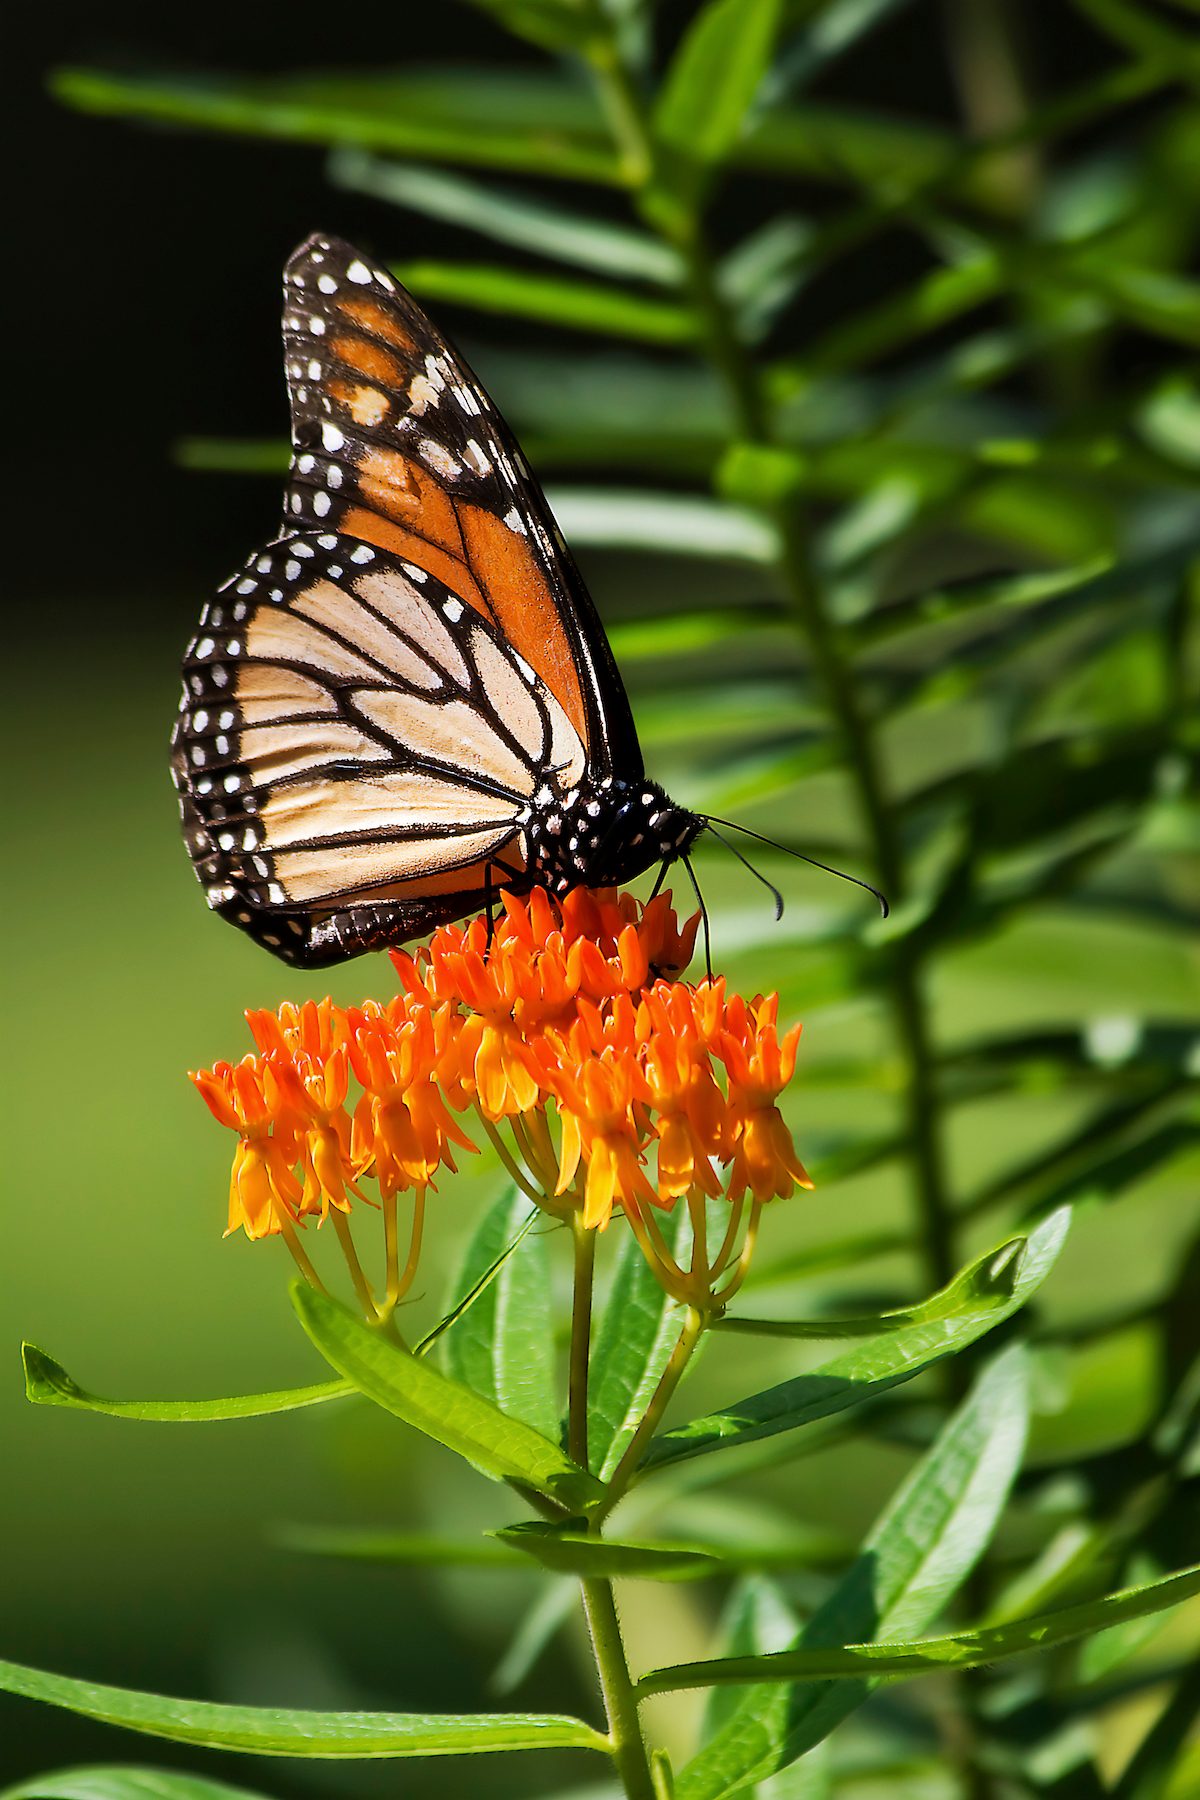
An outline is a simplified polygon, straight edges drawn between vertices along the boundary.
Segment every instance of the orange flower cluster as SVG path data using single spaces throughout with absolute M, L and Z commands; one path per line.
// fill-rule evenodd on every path
M 681 926 L 665 893 L 643 906 L 629 895 L 580 889 L 556 903 L 539 889 L 521 901 L 507 895 L 491 933 L 485 918 L 445 927 L 418 953 L 392 952 L 402 991 L 389 1002 L 342 1009 L 327 1001 L 248 1015 L 258 1054 L 192 1076 L 216 1118 L 240 1134 L 231 1183 L 229 1226 L 255 1237 L 281 1232 L 295 1245 L 295 1226 L 329 1217 L 340 1230 L 367 1177 L 376 1183 L 388 1223 L 397 1195 L 410 1191 L 420 1203 L 441 1168 L 455 1169 L 454 1150 L 476 1148 L 453 1118 L 472 1109 L 519 1184 L 546 1210 L 596 1229 L 621 1208 L 653 1261 L 688 1284 L 667 1249 L 653 1213 L 686 1199 L 699 1235 L 708 1201 L 724 1197 L 736 1212 L 811 1185 L 776 1104 L 794 1071 L 799 1026 L 779 1037 L 776 998 L 727 996 L 722 980 L 690 985 L 677 980 L 692 954 L 699 917 Z M 737 1228 L 731 1221 L 726 1247 L 705 1269 L 714 1280 L 729 1263 Z M 362 1093 L 351 1107 L 351 1075 Z

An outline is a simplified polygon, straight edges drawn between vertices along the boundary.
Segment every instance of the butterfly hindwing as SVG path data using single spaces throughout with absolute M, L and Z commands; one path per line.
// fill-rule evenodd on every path
M 184 661 L 184 700 L 174 742 L 174 769 L 184 800 L 184 834 L 211 905 L 289 961 L 319 962 L 422 931 L 483 901 L 494 881 L 523 872 L 529 808 L 548 770 L 561 788 L 582 779 L 586 754 L 576 730 L 539 675 L 492 625 L 429 572 L 365 543 L 332 532 L 292 534 L 258 552 L 207 608 Z
M 577 730 L 594 772 L 639 775 L 643 764 L 630 709 L 602 627 L 536 481 L 502 418 L 466 364 L 391 274 L 339 240 L 314 235 L 291 256 L 285 274 L 284 342 L 293 424 L 293 462 L 286 508 L 288 523 L 299 530 L 335 530 L 386 549 L 428 570 L 481 615 L 536 669 Z

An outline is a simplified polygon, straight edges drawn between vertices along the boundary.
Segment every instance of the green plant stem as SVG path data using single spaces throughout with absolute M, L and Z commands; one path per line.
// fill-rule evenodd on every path
M 583 1602 L 606 1710 L 614 1764 L 629 1800 L 656 1800 L 654 1784 L 638 1713 L 636 1694 L 627 1663 L 612 1586 L 608 1580 L 584 1579 L 581 1583 Z
M 608 1722 L 612 1758 L 629 1800 L 655 1800 L 654 1784 L 640 1722 L 635 1692 L 627 1663 L 612 1584 L 603 1578 L 581 1580 L 581 1593 Z M 596 1233 L 585 1226 L 578 1211 L 573 1218 L 574 1276 L 569 1369 L 568 1451 L 583 1468 L 588 1467 L 588 1387 Z M 590 1529 L 599 1534 L 600 1518 L 598 1512 L 590 1522 Z
M 807 640 L 854 781 L 879 881 L 894 907 L 902 904 L 906 895 L 905 858 L 884 782 L 876 738 L 862 703 L 850 661 L 825 608 L 820 584 L 812 567 L 803 520 L 793 500 L 771 511 L 780 536 L 779 572 L 794 615 Z M 753 442 L 769 443 L 773 431 L 764 386 L 736 331 L 732 316 L 716 281 L 711 254 L 699 219 L 680 220 L 668 228 L 650 193 L 654 177 L 653 139 L 638 90 L 615 53 L 591 59 L 609 119 L 622 119 L 623 155 L 645 170 L 639 201 L 642 213 L 680 251 L 711 359 L 724 383 L 741 433 Z M 920 1221 L 927 1280 L 934 1287 L 945 1286 L 956 1266 L 953 1224 L 940 1137 L 933 1040 L 919 951 L 902 938 L 891 947 L 887 977 L 893 1023 L 908 1075 L 904 1096 L 906 1134 L 911 1147 L 914 1203 Z
M 588 1375 L 591 1337 L 592 1303 L 596 1232 L 583 1224 L 577 1213 L 573 1220 L 574 1274 L 569 1371 L 568 1452 L 582 1468 L 588 1468 Z
M 643 1449 L 657 1428 L 662 1416 L 684 1373 L 708 1321 L 707 1316 L 692 1305 L 688 1310 L 683 1327 L 645 1413 L 610 1479 L 603 1511 L 609 1512 L 623 1494 L 639 1463 Z

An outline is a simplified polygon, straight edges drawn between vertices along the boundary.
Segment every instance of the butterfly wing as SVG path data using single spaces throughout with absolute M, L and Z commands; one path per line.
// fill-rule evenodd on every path
M 470 369 L 391 275 L 339 240 L 314 235 L 293 254 L 285 273 L 284 339 L 294 449 L 286 519 L 295 530 L 334 530 L 389 551 L 443 581 L 529 663 L 564 710 L 584 746 L 590 774 L 639 781 L 643 764 L 629 704 L 600 621 L 539 487 L 510 432 Z
M 186 840 L 211 906 L 286 960 L 313 966 L 420 933 L 484 903 L 493 869 L 518 886 L 525 868 L 524 830 L 535 794 L 548 775 L 568 787 L 582 778 L 588 757 L 577 728 L 546 683 L 494 624 L 428 571 L 371 544 L 333 532 L 299 532 L 258 551 L 206 609 L 184 660 L 184 697 L 173 746 L 173 771 L 181 794 Z

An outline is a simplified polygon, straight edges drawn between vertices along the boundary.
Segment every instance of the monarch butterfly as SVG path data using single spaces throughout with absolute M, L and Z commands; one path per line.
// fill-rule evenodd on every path
M 395 278 L 345 242 L 314 234 L 285 266 L 283 333 L 294 445 L 283 530 L 217 592 L 185 654 L 183 698 L 171 748 L 185 839 L 210 906 L 288 963 L 316 967 L 399 942 L 490 904 L 495 884 L 521 891 L 615 885 L 683 858 L 709 820 L 676 805 L 646 774 L 628 699 L 599 618 L 541 491 L 504 421 L 465 363 Z
M 346 243 L 315 234 L 295 251 L 285 269 L 284 341 L 294 449 L 282 534 L 249 559 L 204 611 L 183 662 L 184 693 L 171 750 L 186 842 L 211 907 L 289 963 L 316 967 L 421 934 L 487 903 L 495 883 L 519 891 L 617 884 L 685 854 L 704 823 L 647 779 L 628 701 L 601 624 L 546 502 L 505 423 L 467 366 L 394 278 Z

